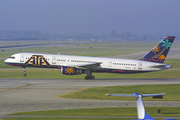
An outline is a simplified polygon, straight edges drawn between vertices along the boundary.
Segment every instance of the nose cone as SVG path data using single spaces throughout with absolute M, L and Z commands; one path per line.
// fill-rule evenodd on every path
M 7 58 L 4 62 L 6 65 L 8 63 L 8 59 Z
M 10 65 L 11 65 L 12 60 L 8 58 L 4 61 L 5 64 Z

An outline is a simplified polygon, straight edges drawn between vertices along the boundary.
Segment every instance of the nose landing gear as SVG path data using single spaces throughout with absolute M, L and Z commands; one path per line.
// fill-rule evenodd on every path
M 23 69 L 23 73 L 24 71 L 23 76 L 26 77 L 27 76 L 26 71 L 26 67 L 22 67 Z

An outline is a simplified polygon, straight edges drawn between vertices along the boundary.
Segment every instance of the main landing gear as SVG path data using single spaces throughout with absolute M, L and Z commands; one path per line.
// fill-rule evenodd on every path
M 22 67 L 23 69 L 23 73 L 24 71 L 23 76 L 26 77 L 27 76 L 26 71 L 26 67 Z
M 85 80 L 91 79 L 89 80 L 95 79 L 95 76 L 92 76 L 92 71 L 88 69 L 86 70 L 85 71 L 85 72 L 87 76 L 85 78 Z
M 95 79 L 95 76 L 86 76 L 85 78 L 86 80 L 91 79 L 89 80 Z

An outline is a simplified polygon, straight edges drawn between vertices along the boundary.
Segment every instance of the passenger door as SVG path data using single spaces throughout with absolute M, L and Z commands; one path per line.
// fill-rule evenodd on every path
M 138 69 L 141 70 L 142 68 L 142 62 L 139 62 Z
M 53 56 L 52 59 L 52 64 L 56 64 L 56 56 Z
M 20 57 L 20 62 L 24 62 L 24 54 L 21 54 Z
M 113 62 L 109 61 L 109 67 L 112 67 L 112 63 Z

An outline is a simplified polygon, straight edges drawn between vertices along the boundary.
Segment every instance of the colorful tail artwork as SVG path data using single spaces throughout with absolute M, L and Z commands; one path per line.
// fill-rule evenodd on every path
M 172 45 L 175 38 L 174 36 L 169 36 L 165 37 L 161 42 L 160 40 L 160 43 L 155 46 L 151 51 L 142 58 L 141 59 L 141 60 L 154 62 L 163 63 Z

